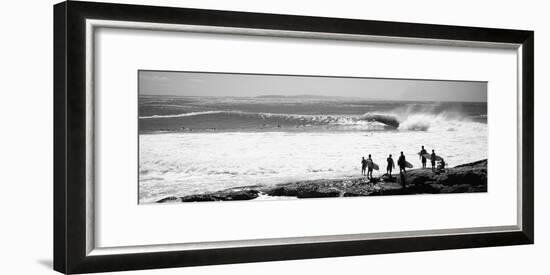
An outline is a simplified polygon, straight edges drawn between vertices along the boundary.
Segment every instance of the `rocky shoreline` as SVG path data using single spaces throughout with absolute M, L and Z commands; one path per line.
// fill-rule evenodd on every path
M 370 180 L 363 176 L 337 179 L 326 179 L 302 181 L 280 184 L 273 186 L 264 186 L 260 185 L 232 188 L 215 192 L 179 197 L 168 197 L 158 200 L 157 203 L 176 202 L 227 201 L 246 200 L 257 199 L 260 195 L 302 198 L 343 197 L 366 196 L 395 195 L 427 194 L 487 192 L 487 159 L 460 165 L 433 173 L 431 169 L 410 169 L 403 175 L 395 174 L 391 176 L 385 175 Z

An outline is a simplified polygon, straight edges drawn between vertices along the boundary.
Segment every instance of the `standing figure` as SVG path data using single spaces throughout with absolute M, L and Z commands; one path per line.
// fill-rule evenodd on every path
M 387 173 L 390 177 L 391 176 L 393 168 L 395 167 L 394 162 L 391 153 L 387 159 Z
M 422 144 L 421 151 L 419 153 L 422 164 L 422 168 L 424 169 L 426 168 L 426 164 L 427 160 L 425 156 L 423 155 L 427 154 L 427 152 Z
M 405 173 L 406 171 L 406 159 L 402 151 L 401 150 L 401 154 L 398 160 L 398 165 L 400 169 L 400 173 Z
M 445 162 L 443 158 L 441 158 L 439 163 L 438 170 L 444 172 L 445 172 L 446 163 Z
M 367 164 L 367 162 L 363 156 L 361 162 L 362 168 L 362 172 L 361 172 L 363 176 L 365 175 Z
M 368 155 L 367 164 L 367 169 L 368 167 L 367 174 L 367 178 L 372 179 L 372 174 L 374 166 L 374 164 L 370 154 Z
M 432 171 L 435 171 L 436 167 L 435 165 L 436 163 L 436 155 L 434 150 L 432 148 L 431 159 L 430 157 L 431 161 Z

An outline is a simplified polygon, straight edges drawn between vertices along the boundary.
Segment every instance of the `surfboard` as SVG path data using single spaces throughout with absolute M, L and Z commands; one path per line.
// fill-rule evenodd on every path
M 429 159 L 431 158 L 431 155 L 429 153 L 421 154 L 420 153 L 418 154 L 424 157 L 424 158 Z
M 421 155 L 427 159 L 427 160 L 431 160 L 431 154 L 427 154 L 429 153 Z M 436 161 L 440 161 L 444 159 L 443 158 L 439 156 L 436 155 L 435 159 Z
M 378 164 L 373 162 L 372 160 L 368 159 L 367 162 L 367 166 L 368 168 L 371 164 L 373 166 L 371 167 L 375 170 L 379 170 L 379 166 Z
M 406 161 L 405 162 L 405 167 L 408 168 L 413 168 L 413 166 L 410 162 Z

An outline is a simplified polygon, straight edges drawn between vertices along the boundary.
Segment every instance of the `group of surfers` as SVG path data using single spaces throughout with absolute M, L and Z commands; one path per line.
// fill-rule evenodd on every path
M 362 175 L 366 175 L 368 178 L 372 178 L 372 172 L 374 169 L 375 164 L 372 159 L 371 155 L 369 154 L 367 160 L 363 156 L 361 161 L 362 169 Z M 445 166 L 445 162 L 443 158 L 439 157 L 435 154 L 435 150 L 432 149 L 432 153 L 429 156 L 431 164 L 432 171 L 443 170 L 444 172 Z M 400 174 L 406 173 L 407 163 L 406 158 L 403 152 L 401 150 L 397 163 L 399 170 Z M 418 154 L 420 159 L 422 163 L 422 169 L 426 168 L 427 158 L 426 156 L 428 153 L 424 146 L 421 146 L 421 150 Z M 395 167 L 394 161 L 390 153 L 387 159 L 387 166 L 386 170 L 387 174 L 391 176 L 392 172 Z M 436 168 L 436 161 L 439 161 L 439 164 Z

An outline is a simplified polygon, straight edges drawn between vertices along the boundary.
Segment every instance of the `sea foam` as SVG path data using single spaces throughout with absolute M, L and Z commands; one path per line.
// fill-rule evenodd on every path
M 454 123 L 445 123 L 446 127 L 442 127 L 437 123 L 426 131 L 409 131 L 405 130 L 368 132 L 249 132 L 144 134 L 139 137 L 140 149 L 139 170 L 140 202 L 150 202 L 166 196 L 179 196 L 219 190 L 237 186 L 258 185 L 269 185 L 293 181 L 356 176 L 360 174 L 360 158 L 371 154 L 375 162 L 380 165 L 381 171 L 376 171 L 375 175 L 385 172 L 385 161 L 390 153 L 396 161 L 400 151 L 404 152 L 410 162 L 417 168 L 421 165 L 417 154 L 421 145 L 425 145 L 428 150 L 435 149 L 437 154 L 442 156 L 450 166 L 487 158 L 487 124 L 463 121 Z M 448 127 L 455 127 L 461 131 L 450 131 Z

